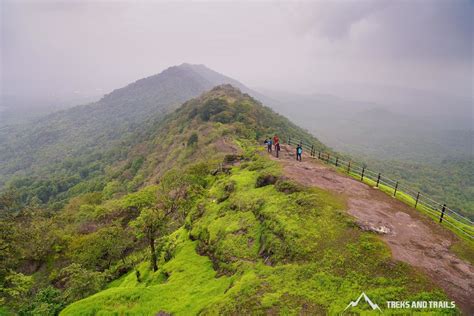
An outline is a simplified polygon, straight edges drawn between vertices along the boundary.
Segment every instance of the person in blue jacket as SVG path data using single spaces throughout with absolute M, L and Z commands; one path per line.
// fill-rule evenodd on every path
M 301 145 L 302 144 L 298 144 L 296 148 L 296 160 L 301 161 L 302 161 L 302 155 L 303 149 Z
M 271 137 L 268 137 L 266 141 L 267 146 L 267 150 L 270 154 L 272 151 L 272 141 Z

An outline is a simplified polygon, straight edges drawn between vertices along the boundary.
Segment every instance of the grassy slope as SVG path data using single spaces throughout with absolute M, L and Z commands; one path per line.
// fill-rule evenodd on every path
M 231 175 L 222 174 L 214 178 L 208 192 L 189 214 L 185 225 L 168 238 L 173 256 L 167 262 L 163 253 L 160 262 L 160 269 L 155 273 L 150 272 L 147 262 L 138 266 L 142 275 L 141 283 L 137 282 L 134 271 L 114 283 L 112 287 L 71 305 L 64 310 L 61 315 L 115 315 L 120 314 L 153 315 L 162 310 L 177 315 L 247 313 L 262 314 L 268 312 L 295 314 L 302 312 L 310 314 L 337 313 L 364 291 L 383 308 L 382 303 L 388 300 L 436 300 L 445 299 L 445 295 L 424 277 L 413 269 L 401 263 L 392 262 L 388 248 L 374 235 L 359 231 L 345 212 L 345 203 L 340 198 L 321 190 L 300 188 L 297 192 L 288 194 L 277 190 L 283 185 L 272 185 L 256 188 L 255 184 L 260 174 L 277 174 L 281 172 L 278 166 L 259 155 L 253 155 L 253 146 L 245 145 L 245 153 L 250 160 L 232 168 Z

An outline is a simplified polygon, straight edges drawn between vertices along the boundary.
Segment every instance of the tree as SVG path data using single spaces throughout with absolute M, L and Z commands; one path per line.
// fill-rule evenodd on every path
M 12 190 L 11 190 L 1 193 L 0 194 L 0 217 L 3 217 L 8 215 L 14 212 L 16 212 L 21 208 L 20 205 L 19 196 L 18 192 Z
M 104 270 L 110 268 L 111 264 L 121 259 L 123 260 L 126 250 L 132 246 L 132 241 L 128 232 L 118 225 L 113 225 L 99 229 L 95 232 L 85 235 L 78 236 L 72 240 L 68 248 L 68 255 L 74 262 L 79 263 L 84 267 L 96 270 Z
M 146 238 L 150 248 L 150 255 L 151 265 L 154 271 L 158 271 L 157 260 L 155 245 L 155 241 L 159 234 L 163 234 L 166 224 L 166 216 L 165 212 L 161 209 L 153 208 L 144 208 L 137 219 L 131 222 L 131 226 L 135 228 L 137 233 L 137 238 Z
M 16 230 L 17 230 L 16 239 L 16 246 L 21 255 L 22 259 L 30 264 L 34 271 L 36 271 L 47 261 L 49 256 L 55 253 L 56 248 L 62 245 L 62 241 L 58 235 L 57 223 L 52 218 L 44 217 L 40 210 L 33 210 L 29 213 L 26 213 L 17 219 Z
M 84 268 L 79 264 L 74 263 L 60 270 L 58 282 L 66 288 L 63 294 L 67 302 L 70 302 L 78 300 L 97 292 L 100 291 L 107 281 L 106 274 L 99 272 L 91 271 Z
M 53 316 L 58 315 L 61 310 L 66 306 L 63 300 L 61 291 L 51 286 L 49 286 L 37 292 L 34 298 L 29 305 L 20 310 L 19 315 L 38 315 Z
M 17 232 L 16 227 L 13 216 L 10 217 L 0 218 L 0 285 L 7 274 L 9 269 L 15 267 L 18 261 L 19 257 L 19 250 L 17 244 L 16 246 Z
M 165 215 L 179 222 L 184 219 L 185 215 L 180 210 L 186 209 L 186 204 L 190 202 L 189 196 L 193 188 L 192 178 L 185 172 L 174 170 L 170 170 L 161 178 L 157 193 L 157 206 L 164 211 Z
M 156 195 L 156 202 L 154 207 L 147 206 L 141 207 L 140 215 L 129 225 L 135 228 L 137 237 L 146 239 L 150 248 L 151 264 L 153 271 L 157 271 L 157 258 L 155 246 L 156 239 L 164 235 L 170 223 L 180 223 L 184 220 L 185 214 L 178 212 L 188 203 L 190 199 L 186 199 L 188 194 L 188 190 L 191 185 L 190 177 L 177 170 L 170 170 L 161 178 Z
M 16 308 L 21 307 L 25 302 L 27 298 L 33 284 L 33 280 L 32 276 L 28 276 L 21 273 L 18 273 L 13 271 L 9 271 L 9 274 L 5 277 L 4 281 L 0 285 L 0 304 L 3 305 L 6 301 L 12 306 Z

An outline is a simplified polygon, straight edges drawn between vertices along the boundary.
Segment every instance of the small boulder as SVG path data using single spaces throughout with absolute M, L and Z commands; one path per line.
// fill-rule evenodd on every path
M 392 229 L 390 227 L 383 225 L 375 225 L 368 223 L 358 223 L 358 226 L 364 231 L 371 231 L 380 234 L 387 234 L 391 233 Z

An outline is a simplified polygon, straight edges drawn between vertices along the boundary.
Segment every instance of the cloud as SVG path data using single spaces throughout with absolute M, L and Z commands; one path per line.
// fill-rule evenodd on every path
M 472 95 L 472 40 L 473 2 L 459 0 L 393 1 L 389 0 L 329 1 L 311 2 L 167 2 L 143 1 L 138 2 L 78 1 L 67 2 L 47 1 L 32 2 L 14 1 L 1 1 L 1 24 L 2 80 L 1 85 L 4 91 L 21 94 L 93 91 L 99 87 L 107 91 L 183 62 L 202 63 L 216 70 L 240 80 L 249 86 L 310 92 L 323 83 L 370 83 L 405 86 L 463 95 Z
M 302 34 L 326 38 L 330 40 L 336 40 L 347 39 L 350 34 L 351 27 L 355 24 L 367 18 L 388 6 L 390 2 L 383 0 L 378 1 L 370 0 L 365 1 L 355 1 L 349 2 L 337 1 L 331 2 L 327 1 L 309 2 L 297 3 L 293 9 L 296 19 L 300 21 L 299 30 Z
M 424 1 L 371 1 L 349 2 L 337 1 L 329 3 L 325 2 L 317 2 L 313 4 L 305 4 L 297 9 L 302 12 L 303 18 L 299 25 L 301 34 L 309 34 L 317 41 L 329 39 L 334 46 L 346 44 L 344 48 L 359 56 L 364 55 L 368 58 L 411 58 L 424 60 L 457 61 L 461 60 L 470 62 L 472 58 L 473 24 L 474 18 L 473 14 L 474 2 L 461 0 L 447 1 L 438 0 Z

